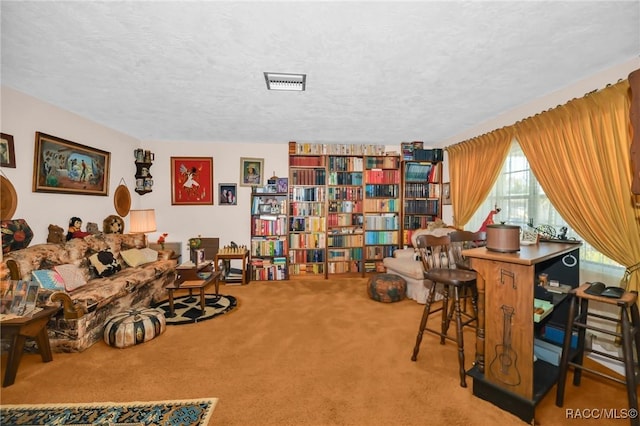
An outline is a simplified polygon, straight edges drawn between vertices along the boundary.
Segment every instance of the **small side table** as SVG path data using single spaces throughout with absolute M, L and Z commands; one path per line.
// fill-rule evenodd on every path
M 245 250 L 244 252 L 234 253 L 222 253 L 218 252 L 215 256 L 214 264 L 216 272 L 220 270 L 219 260 L 242 260 L 242 273 L 241 284 L 248 284 L 249 280 L 248 281 L 247 267 L 249 255 L 249 251 Z
M 221 271 L 214 271 L 206 278 L 184 279 L 184 276 L 179 278 L 173 283 L 167 286 L 169 305 L 169 317 L 175 317 L 174 306 L 174 291 L 184 289 L 189 289 L 189 296 L 192 297 L 194 289 L 199 289 L 200 297 L 200 302 L 202 315 L 204 315 L 206 306 L 205 301 L 205 291 L 211 284 L 215 284 L 215 294 L 219 294 L 219 279 L 221 275 Z
M 35 339 L 43 362 L 49 362 L 53 360 L 52 354 L 47 331 L 47 324 L 52 316 L 61 308 L 58 307 L 46 307 L 30 317 L 21 317 L 0 321 L 0 331 L 3 337 L 9 337 L 11 340 L 11 345 L 8 356 L 7 366 L 3 380 L 2 387 L 6 387 L 12 385 L 15 381 L 18 368 L 23 354 L 24 346 L 27 338 L 31 338 Z

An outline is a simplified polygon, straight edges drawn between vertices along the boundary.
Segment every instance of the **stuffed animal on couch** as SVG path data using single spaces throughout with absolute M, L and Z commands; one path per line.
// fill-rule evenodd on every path
M 49 233 L 47 239 L 47 243 L 63 243 L 65 240 L 64 233 L 64 229 L 61 227 L 53 224 L 49 224 L 48 229 Z
M 103 224 L 103 232 L 106 234 L 114 233 L 123 234 L 124 230 L 124 220 L 119 216 L 115 215 L 111 215 L 104 219 Z
M 67 242 L 73 238 L 83 238 L 91 234 L 89 232 L 81 231 L 82 221 L 79 217 L 72 217 L 69 221 L 69 226 L 66 238 Z

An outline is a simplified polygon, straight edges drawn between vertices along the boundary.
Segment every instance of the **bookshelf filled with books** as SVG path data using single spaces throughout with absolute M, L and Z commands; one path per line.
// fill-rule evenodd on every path
M 363 262 L 363 156 L 329 155 L 328 161 L 327 200 L 328 205 L 327 218 L 327 274 L 360 272 L 364 275 Z
M 401 203 L 400 198 L 401 194 L 400 187 L 400 155 L 374 155 L 376 156 L 364 156 L 364 272 L 385 271 L 382 262 L 385 257 L 393 257 L 393 251 L 399 247 L 400 241 L 400 210 Z
M 289 272 L 290 276 L 304 275 L 327 276 L 326 259 L 326 178 L 327 172 L 325 155 L 296 154 L 294 142 L 294 149 L 292 153 L 290 143 L 289 164 L 289 185 L 288 189 L 289 213 L 288 233 L 289 239 Z
M 411 245 L 411 236 L 414 230 L 427 227 L 428 223 L 442 217 L 441 204 L 441 163 L 425 161 L 402 161 L 402 173 L 402 244 Z
M 289 246 L 288 241 L 288 193 L 281 193 L 259 192 L 254 188 L 251 194 L 251 240 L 250 251 L 251 279 L 255 281 L 268 280 L 285 280 L 289 278 L 288 263 Z

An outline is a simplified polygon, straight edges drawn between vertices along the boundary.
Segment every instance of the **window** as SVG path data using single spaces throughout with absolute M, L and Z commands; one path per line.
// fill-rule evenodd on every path
M 567 227 L 566 237 L 570 239 L 583 239 L 572 230 L 552 205 L 530 169 L 529 164 L 519 144 L 514 140 L 509 154 L 498 178 L 491 192 L 485 201 L 476 212 L 465 228 L 474 231 L 479 229 L 489 213 L 496 206 L 502 210 L 494 217 L 494 222 L 498 223 L 503 222 L 513 225 L 518 225 L 524 230 L 530 230 L 537 227 L 546 227 L 557 235 L 562 227 Z M 586 268 L 599 272 L 621 275 L 624 268 L 619 264 L 608 258 L 588 244 L 583 242 L 580 251 L 581 268 Z

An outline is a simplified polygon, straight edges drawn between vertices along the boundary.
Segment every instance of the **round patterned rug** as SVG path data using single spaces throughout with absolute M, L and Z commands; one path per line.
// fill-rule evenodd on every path
M 174 307 L 175 317 L 169 317 L 169 304 L 168 299 L 155 306 L 165 311 L 166 325 L 176 325 L 199 322 L 211 319 L 215 317 L 232 311 L 237 305 L 237 301 L 235 297 L 228 295 L 205 294 L 205 313 L 203 316 L 200 305 L 200 295 L 195 292 L 193 296 L 186 295 L 174 298 Z

